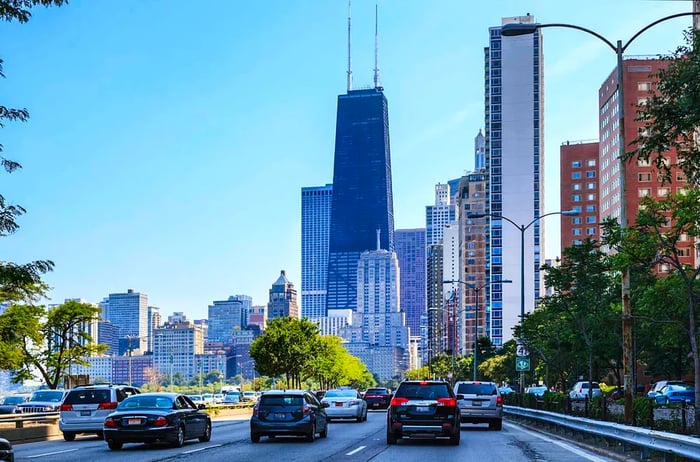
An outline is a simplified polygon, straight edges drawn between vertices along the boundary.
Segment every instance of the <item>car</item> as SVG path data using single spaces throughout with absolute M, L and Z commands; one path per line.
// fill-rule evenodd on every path
M 647 397 L 654 398 L 659 393 L 661 389 L 667 385 L 687 385 L 686 382 L 679 380 L 662 380 L 652 384 L 652 385 L 647 393 Z
M 317 434 L 322 438 L 326 438 L 328 433 L 328 418 L 326 411 L 328 404 L 320 402 L 313 393 L 305 390 L 271 390 L 265 392 L 254 406 L 250 422 L 250 438 L 253 443 L 259 443 L 262 436 L 273 438 L 280 436 L 304 436 L 307 442 L 313 442 Z
M 499 391 L 501 394 L 502 395 L 506 395 L 510 394 L 515 393 L 515 390 L 509 386 L 501 386 L 500 388 L 499 386 Z
M 12 445 L 10 441 L 4 438 L 0 438 L 0 461 L 10 462 L 14 462 L 14 453 Z
M 233 391 L 226 394 L 223 399 L 222 404 L 227 405 L 240 403 L 240 392 L 233 392 Z
M 240 401 L 242 402 L 246 402 L 257 401 L 258 397 L 258 396 L 255 391 L 249 390 L 247 391 L 243 391 L 240 396 Z
M 352 388 L 340 388 L 327 390 L 324 397 L 320 403 L 327 403 L 328 407 L 326 410 L 329 422 L 333 419 L 354 419 L 358 422 L 362 422 L 367 420 L 368 405 L 366 401 L 362 399 L 359 392 Z
M 569 393 L 569 397 L 571 400 L 578 401 L 584 400 L 590 397 L 596 397 L 601 396 L 601 390 L 598 382 L 579 381 L 570 389 Z
M 202 398 L 205 404 L 209 405 L 214 404 L 214 395 L 211 393 L 206 393 L 202 395 Z
M 462 397 L 457 401 L 461 416 L 461 423 L 489 423 L 489 429 L 498 431 L 502 430 L 503 400 L 497 383 L 488 381 L 457 381 L 454 386 L 454 391 Z
M 525 394 L 529 394 L 540 397 L 542 396 L 549 390 L 547 386 L 533 386 L 531 387 L 527 387 L 525 390 Z
M 59 427 L 65 441 L 74 441 L 77 434 L 93 433 L 102 438 L 104 419 L 117 408 L 118 404 L 130 396 L 141 393 L 138 388 L 125 385 L 103 384 L 95 384 L 75 387 L 69 391 L 60 406 L 59 421 Z
M 365 391 L 363 396 L 367 404 L 368 409 L 385 409 L 389 406 L 391 398 L 391 391 L 387 388 L 370 388 Z
M 673 403 L 685 403 L 690 405 L 694 405 L 695 397 L 695 390 L 693 386 L 686 384 L 669 384 L 662 387 L 654 397 L 657 404 L 666 405 Z
M 224 396 L 225 395 L 220 393 L 216 393 L 214 394 L 213 395 L 213 400 L 214 404 L 219 404 L 223 403 Z
M 19 394 L 15 395 L 10 395 L 3 397 L 0 401 L 0 414 L 10 414 L 22 412 L 19 409 L 19 405 L 25 402 L 29 399 L 30 395 L 28 394 Z
M 57 389 L 52 390 L 48 389 L 40 390 L 33 392 L 27 401 L 18 405 L 18 408 L 21 413 L 49 413 L 59 411 L 61 403 L 68 391 L 69 390 Z
M 386 441 L 388 445 L 392 445 L 405 438 L 448 438 L 451 445 L 459 445 L 461 433 L 460 426 L 460 410 L 457 404 L 458 400 L 464 398 L 460 394 L 456 395 L 448 382 L 440 380 L 404 380 L 398 386 L 394 393 L 387 411 Z
M 206 402 L 203 397 L 202 395 L 194 394 L 189 394 L 191 395 L 186 395 L 189 399 L 195 403 L 198 407 L 199 408 L 206 406 Z
M 111 450 L 120 450 L 125 443 L 168 443 L 174 447 L 181 447 L 186 440 L 198 438 L 200 442 L 210 442 L 212 431 L 212 424 L 210 416 L 202 410 L 185 395 L 174 393 L 165 393 L 151 392 L 133 395 L 123 400 L 111 414 L 104 420 L 103 429 L 104 439 Z

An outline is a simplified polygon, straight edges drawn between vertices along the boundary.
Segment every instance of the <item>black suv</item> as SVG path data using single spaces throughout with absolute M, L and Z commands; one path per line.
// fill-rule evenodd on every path
M 462 395 L 455 395 L 452 388 L 448 382 L 436 380 L 406 380 L 400 384 L 393 395 L 387 413 L 387 444 L 396 444 L 397 440 L 405 437 L 412 438 L 449 438 L 450 444 L 459 446 L 460 438 L 460 410 L 457 404 L 457 399 L 462 399 Z
M 387 388 L 368 388 L 364 394 L 364 399 L 367 403 L 369 409 L 385 409 L 389 406 L 391 398 L 391 391 Z

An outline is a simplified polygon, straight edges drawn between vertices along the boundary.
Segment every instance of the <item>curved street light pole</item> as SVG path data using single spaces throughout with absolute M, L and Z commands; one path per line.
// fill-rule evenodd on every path
M 562 23 L 528 24 L 519 24 L 515 23 L 502 26 L 501 32 L 502 36 L 512 36 L 532 34 L 538 29 L 548 27 L 558 27 L 574 29 L 587 33 L 601 40 L 616 53 L 617 61 L 618 105 L 618 118 L 619 122 L 618 143 L 620 166 L 620 226 L 623 232 L 627 227 L 625 163 L 623 159 L 625 147 L 625 142 L 623 66 L 623 55 L 628 46 L 638 37 L 647 30 L 660 23 L 672 19 L 685 16 L 700 16 L 697 5 L 693 4 L 695 11 L 675 14 L 663 17 L 650 23 L 639 30 L 628 40 L 624 44 L 619 39 L 615 45 L 608 39 L 592 30 L 574 24 Z M 633 374 L 632 353 L 632 325 L 630 277 L 630 270 L 627 266 L 622 272 L 621 278 L 623 363 L 624 375 L 624 422 L 629 425 L 633 423 L 633 401 L 632 378 Z

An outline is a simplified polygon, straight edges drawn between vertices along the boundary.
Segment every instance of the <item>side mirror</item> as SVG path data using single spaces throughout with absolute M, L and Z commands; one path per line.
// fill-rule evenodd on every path
M 462 394 L 457 394 L 456 397 L 457 400 L 464 400 L 464 395 Z
M 204 409 L 206 408 L 206 404 L 201 403 L 197 405 L 197 408 L 200 409 Z
M 326 408 L 330 407 L 330 403 L 326 402 L 321 402 L 321 406 L 322 408 Z

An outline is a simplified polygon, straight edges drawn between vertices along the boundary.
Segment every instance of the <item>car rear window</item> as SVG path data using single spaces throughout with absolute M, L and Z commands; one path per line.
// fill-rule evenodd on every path
M 457 394 L 472 395 L 497 395 L 497 390 L 495 384 L 485 383 L 460 383 L 456 391 Z
M 396 392 L 395 397 L 399 397 L 411 399 L 430 399 L 447 398 L 451 397 L 448 386 L 447 384 L 433 383 L 412 383 L 408 384 L 401 384 Z
M 386 395 L 388 394 L 388 390 L 386 389 L 369 389 L 364 393 L 367 395 Z
M 74 390 L 69 392 L 64 402 L 66 404 L 90 404 L 110 402 L 110 390 Z
M 304 400 L 302 396 L 298 395 L 285 395 L 267 396 L 263 395 L 261 398 L 260 406 L 301 406 L 304 404 Z
M 327 391 L 324 397 L 326 398 L 339 397 L 357 397 L 357 392 L 354 390 L 331 390 Z
M 119 409 L 141 409 L 145 408 L 170 409 L 173 407 L 173 400 L 168 397 L 160 396 L 134 396 L 125 400 L 119 405 Z

